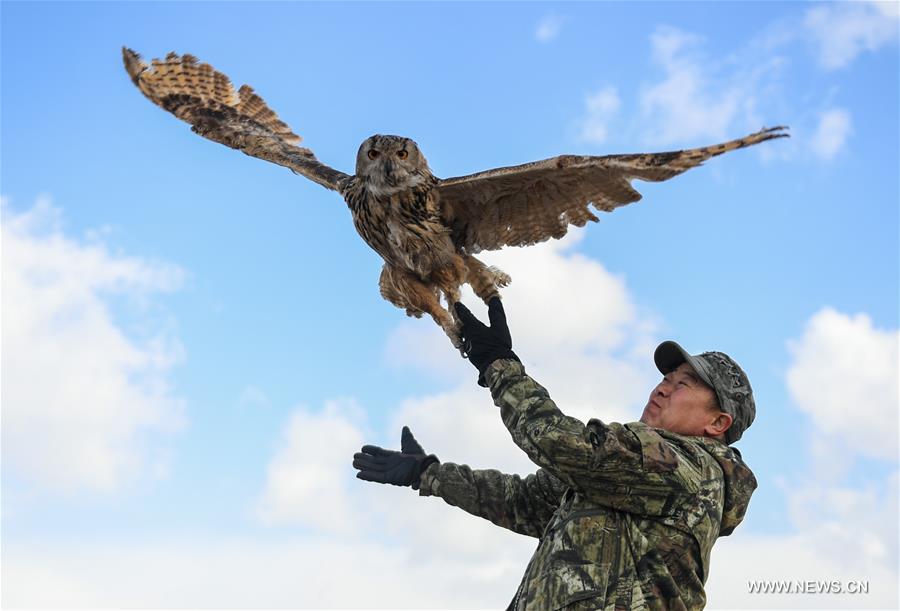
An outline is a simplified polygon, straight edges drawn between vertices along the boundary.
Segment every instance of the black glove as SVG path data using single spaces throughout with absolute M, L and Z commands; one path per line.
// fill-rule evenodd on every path
M 401 435 L 401 451 L 388 450 L 372 445 L 366 445 L 361 448 L 361 452 L 354 454 L 353 467 L 359 470 L 356 477 L 363 480 L 402 486 L 410 486 L 415 490 L 419 490 L 420 478 L 421 474 L 432 464 L 440 462 L 435 455 L 426 455 L 422 447 L 416 440 L 408 427 L 404 426 Z
M 468 358 L 479 371 L 478 384 L 486 388 L 485 373 L 489 365 L 496 360 L 506 358 L 520 360 L 512 350 L 512 342 L 501 300 L 497 297 L 493 297 L 488 304 L 490 327 L 486 326 L 473 315 L 469 309 L 460 302 L 454 304 L 456 312 L 462 323 L 461 335 L 463 342 L 463 348 Z

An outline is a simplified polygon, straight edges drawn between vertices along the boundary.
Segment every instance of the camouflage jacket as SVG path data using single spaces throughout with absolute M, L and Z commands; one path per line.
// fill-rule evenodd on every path
M 521 364 L 510 359 L 493 362 L 486 374 L 494 400 L 514 441 L 541 468 L 524 478 L 491 470 L 474 470 L 456 463 L 435 463 L 422 475 L 419 494 L 441 496 L 446 502 L 520 534 L 540 539 L 510 608 L 516 610 L 593 609 L 616 610 L 647 609 L 702 609 L 705 604 L 704 586 L 709 570 L 710 551 L 717 537 L 730 534 L 743 518 L 757 481 L 737 450 L 713 439 L 683 436 L 639 423 L 619 424 L 590 420 L 587 425 L 561 413 L 544 388 L 527 376 Z

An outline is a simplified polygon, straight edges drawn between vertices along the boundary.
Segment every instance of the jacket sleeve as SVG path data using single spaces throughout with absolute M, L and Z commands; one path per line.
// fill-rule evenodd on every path
M 540 537 L 564 494 L 566 487 L 560 480 L 542 469 L 524 478 L 517 475 L 508 475 L 496 470 L 474 470 L 465 465 L 450 463 L 439 463 L 430 466 L 421 476 L 419 494 L 423 496 L 440 496 L 445 502 L 515 532 L 534 537 Z
M 579 420 L 565 415 L 561 412 L 543 387 L 527 375 L 520 362 L 505 359 L 496 361 L 489 366 L 486 375 L 495 404 L 501 409 L 501 416 L 515 443 L 538 465 L 595 503 L 631 513 L 648 516 L 664 516 L 672 514 L 698 491 L 701 474 L 697 464 L 653 429 L 641 423 L 607 424 L 593 418 L 586 425 Z

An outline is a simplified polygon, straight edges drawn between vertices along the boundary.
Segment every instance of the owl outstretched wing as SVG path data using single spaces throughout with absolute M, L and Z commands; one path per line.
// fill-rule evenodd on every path
M 149 67 L 134 50 L 123 47 L 123 56 L 125 67 L 133 82 L 148 99 L 191 125 L 194 132 L 204 137 L 241 151 L 248 155 L 269 161 L 288 168 L 327 188 L 340 191 L 342 184 L 349 176 L 318 161 L 311 150 L 297 146 L 301 140 L 249 86 L 243 85 L 236 92 L 228 77 L 189 54 L 179 56 L 170 52 L 164 60 L 153 59 Z
M 464 176 L 440 180 L 437 185 L 442 217 L 452 231 L 454 242 L 464 251 L 472 254 L 505 246 L 524 246 L 565 235 L 570 225 L 581 226 L 598 219 L 589 208 L 606 211 L 640 200 L 641 196 L 630 184 L 630 180 L 664 181 L 701 164 L 711 157 L 773 139 L 788 136 L 785 126 L 761 130 L 746 137 L 707 147 L 662 153 L 611 155 L 607 156 L 562 156 L 517 166 L 499 168 Z

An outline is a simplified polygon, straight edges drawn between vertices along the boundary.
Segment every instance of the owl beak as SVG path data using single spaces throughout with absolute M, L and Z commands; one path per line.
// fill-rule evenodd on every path
M 392 160 L 385 160 L 383 163 L 384 174 L 388 183 L 391 184 L 395 181 L 396 176 L 395 175 L 396 166 Z

